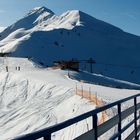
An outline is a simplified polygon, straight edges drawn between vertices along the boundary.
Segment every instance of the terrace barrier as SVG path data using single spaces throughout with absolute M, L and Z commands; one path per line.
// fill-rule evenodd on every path
M 117 125 L 117 132 L 108 140 L 114 140 L 117 138 L 118 140 L 122 140 L 122 134 L 133 125 L 134 127 L 133 131 L 124 139 L 127 140 L 131 140 L 133 139 L 138 140 L 139 138 L 140 128 L 140 124 L 138 124 L 138 120 L 140 120 L 140 116 L 138 113 L 138 112 L 140 108 L 140 103 L 138 103 L 138 97 L 140 97 L 140 94 L 139 94 L 119 100 L 110 104 L 105 105 L 96 109 L 83 114 L 68 120 L 50 127 L 34 132 L 18 137 L 17 137 L 12 140 L 35 140 L 40 138 L 44 138 L 44 140 L 51 140 L 52 133 L 56 132 L 77 123 L 90 117 L 92 117 L 92 124 L 93 128 L 84 134 L 74 139 L 77 140 L 98 140 L 98 138 L 112 128 Z M 98 124 L 98 113 L 100 113 L 106 110 L 110 109 L 116 106 L 117 108 L 117 115 L 114 116 L 110 119 L 103 123 L 99 125 Z M 122 111 L 122 104 L 131 100 L 133 101 L 133 105 L 130 107 Z M 133 115 L 133 120 L 130 121 L 126 126 L 122 127 L 122 121 L 128 117 L 128 116 Z

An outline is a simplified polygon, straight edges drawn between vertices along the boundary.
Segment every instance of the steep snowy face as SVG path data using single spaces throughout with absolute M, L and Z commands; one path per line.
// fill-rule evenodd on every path
M 62 16 L 61 14 L 59 18 L 60 22 L 58 26 L 60 26 L 64 28 L 70 27 L 71 29 L 75 27 L 76 26 L 80 26 L 81 25 L 80 20 L 80 15 L 78 10 L 70 10 L 72 11 L 68 11 L 62 14 Z
M 110 24 L 103 21 L 97 19 L 81 11 L 79 11 L 80 19 L 81 23 L 85 26 L 86 26 L 86 28 L 93 31 L 94 32 L 99 32 L 97 33 L 107 35 L 112 35 L 112 37 L 115 33 L 117 35 L 119 34 L 123 34 L 123 30 L 121 30 L 121 29 Z
M 1 34 L 0 40 L 2 40 L 8 36 L 10 34 L 21 28 L 24 28 L 26 30 L 31 29 L 38 24 L 43 21 L 48 19 L 54 15 L 54 13 L 50 10 L 44 7 L 39 7 L 32 9 L 30 12 L 25 15 L 25 17 L 19 20 L 18 21 L 7 28 Z
M 102 32 L 106 33 L 109 32 L 107 33 L 111 32 L 109 33 L 116 32 L 123 32 L 122 30 L 110 24 L 103 21 L 97 19 L 81 11 L 77 10 L 72 10 L 70 11 L 65 12 L 67 13 L 62 14 L 62 17 L 66 17 L 64 18 L 68 20 L 66 21 L 68 21 L 73 25 L 80 25 L 85 26 L 88 31 L 89 28 L 89 30 L 93 29 L 91 30 L 98 31 L 100 33 L 104 33 Z
M 33 8 L 27 15 L 27 17 L 31 15 L 35 15 L 33 14 L 37 15 L 37 17 L 33 23 L 35 25 L 39 24 L 44 21 L 48 21 L 46 20 L 50 18 L 54 15 L 54 11 L 53 13 L 50 9 L 48 9 L 45 7 L 35 7 L 37 8 Z

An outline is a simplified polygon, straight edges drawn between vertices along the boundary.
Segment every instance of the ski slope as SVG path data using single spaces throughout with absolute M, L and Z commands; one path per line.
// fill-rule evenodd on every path
M 0 73 L 0 135 L 0 139 L 5 140 L 13 138 L 17 136 L 38 130 L 56 124 L 73 117 L 94 109 L 96 106 L 88 100 L 76 95 L 76 84 L 78 89 L 81 89 L 81 85 L 87 92 L 91 87 L 91 93 L 94 94 L 96 93 L 98 98 L 101 98 L 104 102 L 108 103 L 125 97 L 139 93 L 139 90 L 116 89 L 92 84 L 85 83 L 78 81 L 80 76 L 77 81 L 75 72 L 70 71 L 70 75 L 75 75 L 75 79 L 72 79 L 67 76 L 68 72 L 61 70 L 51 70 L 38 67 L 32 64 L 32 62 L 27 59 L 13 58 L 6 58 L 8 63 L 12 62 L 15 65 L 23 64 L 20 71 L 13 69 L 9 69 L 9 72 L 7 72 L 3 69 Z M 64 139 L 66 140 L 70 140 L 91 129 L 91 118 L 83 121 L 75 125 L 65 129 L 65 131 L 61 131 L 53 134 L 53 139 L 56 140 Z M 110 133 L 107 133 L 108 137 L 110 136 Z M 116 131 L 113 129 L 112 133 Z M 3 62 L 3 68 L 5 65 Z M 99 116 L 100 119 L 100 113 Z
M 6 73 L 2 72 L 0 78 L 1 83 L 0 84 L 1 111 L 0 114 L 0 139 L 4 140 L 7 139 L 12 138 L 19 135 L 27 133 L 44 128 L 63 121 L 72 117 L 80 114 L 89 110 L 94 109 L 94 105 L 92 105 L 87 101 L 75 95 L 74 94 L 75 90 L 70 87 L 66 87 L 62 85 L 57 85 L 51 82 L 49 82 L 46 78 L 46 81 L 36 80 L 31 78 L 24 77 L 15 73 Z M 86 129 L 84 125 L 82 125 L 81 132 L 77 133 L 77 135 L 81 133 Z M 71 137 L 75 137 L 74 133 Z M 65 105 L 66 101 L 68 105 Z M 63 133 L 62 137 L 65 134 Z M 73 130 L 71 131 L 74 131 L 74 127 Z

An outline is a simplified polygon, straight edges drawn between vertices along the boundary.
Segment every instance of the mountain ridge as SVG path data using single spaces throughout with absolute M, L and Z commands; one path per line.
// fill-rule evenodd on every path
M 139 70 L 130 68 L 128 69 L 119 66 L 127 66 L 140 67 L 140 58 L 139 54 L 140 50 L 140 37 L 127 33 L 120 29 L 103 21 L 96 19 L 89 15 L 78 10 L 74 10 L 68 11 L 58 16 L 53 13 L 48 13 L 48 9 L 42 13 L 42 9 L 38 8 L 30 15 L 25 18 L 23 18 L 14 24 L 16 29 L 11 31 L 9 27 L 1 33 L 0 48 L 0 53 L 10 53 L 9 56 L 22 57 L 26 57 L 33 58 L 33 60 L 40 62 L 47 66 L 53 65 L 53 61 L 62 60 L 70 60 L 74 58 L 81 60 L 86 60 L 92 57 L 97 63 L 117 65 L 117 68 L 112 68 L 109 66 L 96 66 L 95 71 L 97 73 L 103 72 L 107 76 L 113 76 L 124 80 L 140 82 L 138 76 Z M 137 71 L 132 75 L 130 77 L 131 71 Z M 29 24 L 26 29 L 23 23 Z M 110 69 L 107 72 L 106 69 Z

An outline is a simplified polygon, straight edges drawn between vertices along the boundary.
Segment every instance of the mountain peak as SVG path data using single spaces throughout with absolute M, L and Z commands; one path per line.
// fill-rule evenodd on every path
M 30 15 L 36 13 L 41 13 L 46 12 L 50 14 L 53 14 L 54 16 L 54 12 L 47 8 L 43 6 L 41 7 L 36 7 L 29 11 L 30 12 L 26 15 Z

